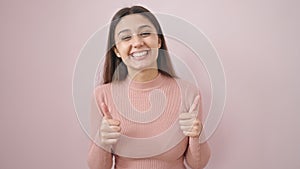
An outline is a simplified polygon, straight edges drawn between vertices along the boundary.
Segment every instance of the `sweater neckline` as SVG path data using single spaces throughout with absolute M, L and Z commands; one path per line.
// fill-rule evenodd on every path
M 160 86 L 163 82 L 163 74 L 162 76 L 160 72 L 159 72 L 157 76 L 153 79 L 148 81 L 142 82 L 135 81 L 128 76 L 127 76 L 125 80 L 126 84 L 128 84 L 131 89 L 146 90 L 156 88 Z

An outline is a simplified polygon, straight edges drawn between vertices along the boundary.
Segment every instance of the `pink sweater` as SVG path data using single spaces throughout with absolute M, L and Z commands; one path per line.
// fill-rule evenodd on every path
M 188 111 L 194 99 L 199 93 L 198 89 L 193 85 L 184 81 L 179 79 L 174 79 L 161 74 L 154 79 L 147 82 L 139 82 L 131 81 L 129 77 L 125 80 L 117 83 L 111 83 L 99 86 L 95 90 L 96 105 L 100 105 L 103 101 L 107 105 L 110 111 L 112 118 L 120 121 L 121 133 L 122 135 L 117 144 L 113 148 L 115 159 L 115 169 L 186 169 L 184 159 L 190 168 L 196 169 L 201 168 L 207 163 L 208 157 L 200 151 L 202 147 L 207 148 L 206 143 L 199 144 L 199 139 L 186 137 L 182 133 L 178 124 L 178 117 L 179 113 Z M 100 165 L 99 169 L 111 169 L 112 165 L 112 153 L 106 151 L 100 147 L 94 146 L 97 159 Z M 198 117 L 201 121 L 201 99 L 199 99 L 198 110 Z M 99 125 L 99 120 L 91 125 L 95 128 Z M 91 119 L 95 122 L 97 120 Z

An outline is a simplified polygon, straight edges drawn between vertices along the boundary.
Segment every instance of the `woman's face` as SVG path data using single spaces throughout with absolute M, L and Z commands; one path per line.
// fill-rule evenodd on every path
M 120 57 L 127 67 L 129 73 L 132 73 L 140 71 L 144 69 L 151 68 L 157 68 L 157 62 L 156 62 L 158 55 L 158 50 L 161 45 L 161 41 L 158 37 L 157 32 L 153 24 L 145 17 L 139 14 L 132 14 L 124 17 L 119 22 L 116 27 L 115 33 L 115 37 L 116 47 L 114 50 L 117 56 Z

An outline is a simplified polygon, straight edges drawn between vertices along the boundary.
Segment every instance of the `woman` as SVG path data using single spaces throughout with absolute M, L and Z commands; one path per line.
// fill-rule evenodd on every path
M 104 72 L 103 76 L 104 84 L 95 88 L 95 104 L 92 110 L 92 135 L 96 137 L 91 146 L 88 157 L 88 164 L 91 169 L 111 169 L 113 165 L 113 157 L 115 157 L 115 169 L 186 169 L 185 164 L 193 169 L 200 169 L 205 167 L 210 157 L 210 150 L 207 142 L 199 144 L 199 137 L 202 131 L 201 114 L 201 101 L 199 91 L 195 86 L 177 78 L 176 77 L 170 59 L 162 30 L 157 20 L 153 14 L 143 7 L 139 6 L 134 6 L 130 8 L 124 8 L 118 11 L 113 17 L 109 32 L 108 43 L 108 48 L 104 66 Z M 100 112 L 103 118 L 96 118 L 97 114 L 97 108 Z M 148 141 L 162 137 L 159 141 Z

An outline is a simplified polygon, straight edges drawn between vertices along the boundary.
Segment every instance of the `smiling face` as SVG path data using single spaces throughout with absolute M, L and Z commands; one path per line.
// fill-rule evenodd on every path
M 157 31 L 152 23 L 145 17 L 140 14 L 131 14 L 123 17 L 117 25 L 115 31 L 115 39 L 116 45 L 114 51 L 118 57 L 120 57 L 126 66 L 129 74 L 133 75 L 138 72 L 146 69 L 153 68 L 157 69 L 157 63 L 158 51 L 161 46 L 161 41 L 157 35 Z

